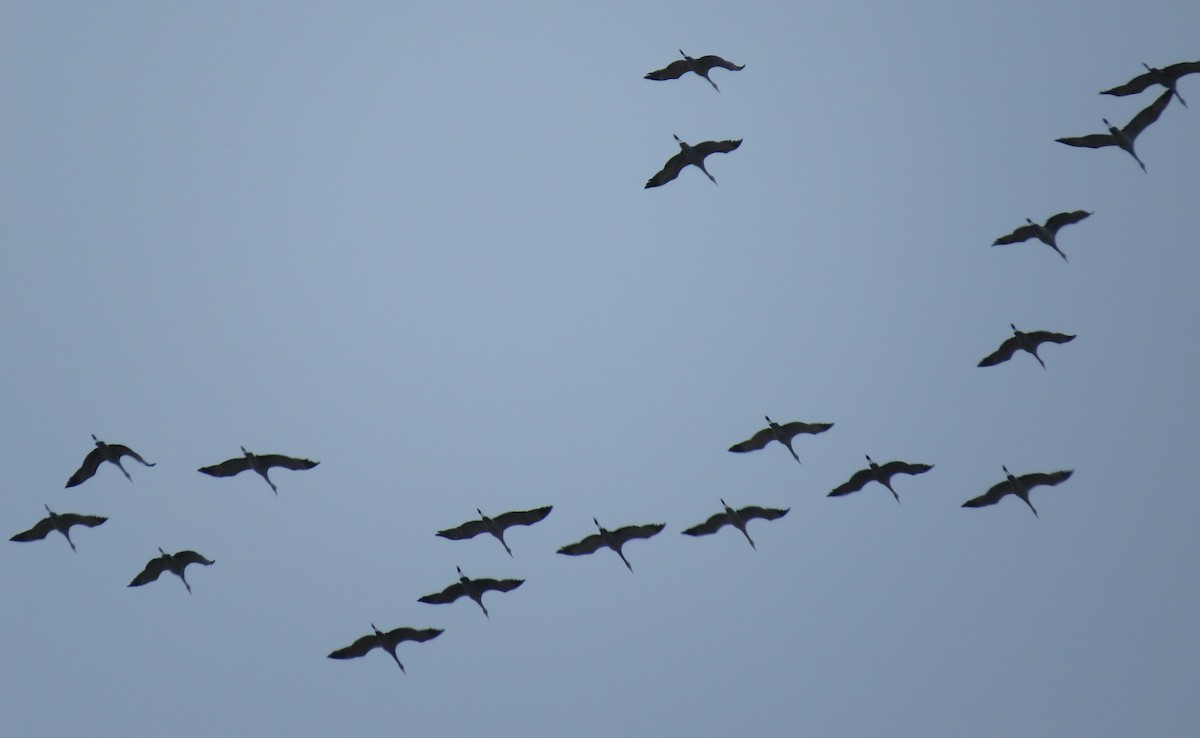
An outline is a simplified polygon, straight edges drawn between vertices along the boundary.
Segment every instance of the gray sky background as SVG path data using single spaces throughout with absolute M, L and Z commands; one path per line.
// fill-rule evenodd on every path
M 1098 96 L 1151 65 L 1197 60 L 1195 2 L 1017 2 L 981 6 L 927 2 L 570 4 L 6 3 L 0 10 L 3 383 L 0 434 L 8 480 L 0 508 L 6 538 L 54 510 L 109 515 L 106 525 L 37 543 L 5 543 L 0 561 L 3 721 L 23 735 L 612 735 L 955 735 L 1188 735 L 1199 725 L 1197 424 L 1200 75 L 1180 82 L 1191 111 L 1174 102 L 1137 142 L 1148 176 L 1122 151 L 1069 149 L 1054 138 L 1103 131 L 1102 116 L 1122 126 L 1157 95 Z M 275 471 L 279 497 L 254 475 L 215 480 L 194 470 L 239 454 L 238 447 L 319 459 L 312 472 Z M 446 542 L 433 534 L 476 515 L 550 505 L 546 522 L 511 531 L 512 560 L 492 538 Z M 553 552 L 593 531 L 593 515 L 607 526 L 664 521 L 660 537 L 627 545 L 632 576 L 610 551 L 573 559 Z M 1075 468 L 1067 484 L 1033 492 L 1040 520 L 1015 498 L 979 511 L 959 507 L 1003 478 L 1002 463 L 1017 473 Z M 863 455 L 936 464 L 928 475 L 898 478 L 899 505 L 877 484 L 842 500 L 824 496 L 864 463 Z M 672 132 L 691 142 L 744 137 L 740 150 L 708 159 L 717 187 L 692 168 L 659 190 L 641 187 L 677 149 Z M 406 676 L 381 651 L 348 663 L 325 658 L 371 628 L 445 627 L 438 640 L 400 646 Z M 719 501 L 792 508 L 782 521 L 751 523 L 756 552 L 733 530 L 696 540 L 678 532 L 720 510 Z M 740 456 L 724 450 L 763 426 L 763 417 L 836 423 L 827 434 L 798 440 L 799 466 L 778 446 Z M 454 582 L 456 564 L 473 576 L 526 578 L 517 592 L 487 595 L 490 621 L 469 601 L 434 607 L 415 600 Z M 133 485 L 108 465 L 80 488 L 62 486 L 92 446 L 89 434 L 133 447 L 158 466 L 132 468 Z M 1078 334 L 1073 343 L 985 370 L 974 365 L 1010 334 L 1009 325 Z M 218 563 L 190 571 L 191 597 L 174 577 L 131 590 L 126 585 L 158 549 L 197 549 Z M 1077 208 L 1095 215 L 1059 232 L 1069 265 L 1040 243 L 988 247 L 1019 224 Z M 741 72 L 658 83 L 641 76 L 677 58 L 676 48 L 747 64 Z

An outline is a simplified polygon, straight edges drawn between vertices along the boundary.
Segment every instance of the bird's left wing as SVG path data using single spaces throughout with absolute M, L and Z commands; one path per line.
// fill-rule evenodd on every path
M 854 473 L 848 481 L 837 487 L 827 495 L 833 497 L 844 496 L 860 490 L 868 483 L 874 479 L 874 475 L 870 469 L 862 469 Z
M 644 188 L 658 187 L 676 178 L 680 172 L 688 163 L 686 155 L 682 151 L 669 159 L 661 170 L 650 178 L 645 185 Z
M 1170 101 L 1173 95 L 1172 90 L 1168 90 L 1161 95 L 1149 106 L 1138 113 L 1122 130 L 1125 135 L 1131 138 L 1135 137 L 1144 129 L 1157 120 Z
M 737 65 L 716 55 L 705 55 L 695 60 L 696 64 L 703 67 L 707 70 L 715 67 L 719 67 L 734 71 L 738 71 L 744 68 L 745 65 Z
M 977 366 L 982 367 L 993 366 L 1011 359 L 1013 355 L 1020 347 L 1020 341 L 1014 336 L 1004 341 L 996 351 L 982 359 Z
M 686 60 L 680 59 L 672 63 L 661 69 L 650 72 L 643 77 L 646 79 L 662 81 L 678 78 L 690 70 L 690 66 Z
M 1116 142 L 1112 135 L 1107 134 L 1093 134 L 1077 137 L 1067 137 L 1055 139 L 1056 141 L 1070 146 L 1092 148 L 1098 148 L 1116 145 Z
M 516 525 L 528 526 L 541 521 L 547 517 L 552 510 L 552 506 L 547 506 L 526 511 L 517 511 L 507 512 L 498 516 L 494 519 L 501 528 L 507 528 Z
M 561 554 L 576 556 L 594 553 L 596 551 L 605 546 L 603 537 L 598 534 L 592 534 L 578 542 L 561 547 L 557 552 Z
M 1091 212 L 1081 210 L 1059 213 L 1048 219 L 1045 225 L 1046 229 L 1052 232 L 1055 232 L 1064 226 L 1077 223 L 1090 216 Z
M 727 153 L 735 150 L 741 145 L 742 139 L 737 140 L 711 141 L 702 142 L 692 147 L 694 151 L 702 157 L 706 156 L 713 153 Z
M 777 509 L 765 508 L 757 506 L 747 506 L 738 510 L 738 514 L 745 520 L 756 519 L 771 520 L 775 520 L 784 516 L 791 509 Z
M 264 465 L 272 467 L 280 467 L 292 470 L 306 470 L 315 467 L 319 462 L 277 454 L 262 455 L 257 457 Z
M 445 604 L 453 602 L 466 594 L 465 588 L 461 582 L 457 582 L 447 587 L 441 592 L 424 596 L 418 599 L 419 602 L 431 604 Z
M 329 654 L 327 658 L 340 659 L 344 659 L 355 658 L 363 656 L 376 647 L 380 645 L 379 638 L 374 633 L 360 638 L 350 645 L 336 650 Z
M 695 536 L 709 535 L 717 532 L 724 526 L 730 523 L 728 513 L 722 512 L 713 515 L 704 522 L 683 530 L 681 533 L 686 535 Z
M 486 524 L 481 520 L 472 520 L 453 528 L 436 532 L 437 536 L 453 540 L 462 540 L 472 538 L 486 531 Z
M 1033 473 L 1020 476 L 1018 479 L 1027 489 L 1036 486 L 1043 485 L 1054 486 L 1068 479 L 1073 474 L 1073 470 L 1061 470 L 1056 472 L 1046 473 Z
M 243 456 L 230 459 L 217 464 L 205 467 L 199 468 L 198 471 L 215 477 L 226 477 L 233 476 L 250 468 L 249 459 Z

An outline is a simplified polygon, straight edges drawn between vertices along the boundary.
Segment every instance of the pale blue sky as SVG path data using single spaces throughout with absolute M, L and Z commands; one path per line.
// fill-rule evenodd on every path
M 1102 116 L 1123 125 L 1158 93 L 1119 98 L 1095 94 L 1154 66 L 1199 59 L 1200 5 L 1176 0 L 1144 3 L 782 3 L 735 9 L 725 3 L 458 3 L 425 8 L 395 3 L 8 3 L 0 7 L 0 311 L 5 359 L 0 434 L 9 480 L 0 508 L 6 538 L 53 510 L 109 515 L 106 525 L 37 543 L 5 543 L 0 561 L 3 722 L 22 735 L 572 735 L 1111 736 L 1192 734 L 1199 723 L 1197 421 L 1200 74 L 1179 83 L 1191 111 L 1173 103 L 1137 141 L 1147 175 L 1123 151 L 1069 149 L 1054 138 L 1102 131 Z M 280 496 L 251 475 L 215 480 L 194 471 L 238 454 L 238 447 L 319 459 L 314 471 L 273 473 Z M 475 515 L 550 505 L 547 521 L 510 533 L 511 560 L 493 539 L 451 542 L 433 535 Z M 1003 478 L 1002 463 L 1017 473 L 1075 468 L 1071 481 L 1033 494 L 1040 520 L 1015 498 L 979 511 L 959 506 Z M 574 559 L 553 552 L 593 531 L 593 515 L 608 527 L 663 521 L 661 536 L 627 546 L 632 576 L 609 551 Z M 864 463 L 863 455 L 936 464 L 930 474 L 896 481 L 902 505 L 877 485 L 840 500 L 824 496 Z M 344 663 L 324 657 L 371 628 L 445 627 L 438 640 L 400 646 L 406 676 L 382 652 Z M 718 187 L 692 169 L 654 191 L 641 186 L 676 150 L 673 132 L 690 142 L 743 137 L 741 149 L 707 160 Z M 678 533 L 720 509 L 719 500 L 792 509 L 782 521 L 751 523 L 756 552 L 733 530 L 697 540 Z M 798 440 L 799 466 L 778 446 L 740 456 L 724 450 L 762 427 L 763 417 L 836 423 L 827 434 Z M 526 578 L 519 591 L 487 595 L 490 621 L 470 602 L 431 607 L 415 600 L 454 581 L 456 564 L 473 576 Z M 92 446 L 89 434 L 139 450 L 156 468 L 132 467 L 133 485 L 108 466 L 79 488 L 61 487 Z M 200 550 L 217 564 L 189 572 L 193 596 L 171 577 L 135 590 L 125 586 L 159 548 Z M 992 240 L 1031 219 L 1078 208 L 1095 214 L 1058 234 L 1069 264 L 1038 242 L 990 248 Z M 1010 334 L 1009 325 L 1078 334 L 1076 341 L 992 368 L 974 366 Z M 681 49 L 747 64 L 743 72 L 714 71 L 720 94 L 692 74 L 668 83 L 642 80 Z

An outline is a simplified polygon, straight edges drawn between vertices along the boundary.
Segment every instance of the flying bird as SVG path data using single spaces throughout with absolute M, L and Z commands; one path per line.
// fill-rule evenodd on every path
M 985 494 L 967 501 L 961 506 L 974 508 L 992 505 L 998 502 L 1005 496 L 1011 494 L 1015 495 L 1024 501 L 1037 517 L 1037 511 L 1032 504 L 1029 498 L 1029 493 L 1032 488 L 1041 485 L 1054 486 L 1066 480 L 1073 474 L 1073 470 L 1064 470 L 1047 473 L 1032 473 L 1015 477 L 1004 465 L 1005 480 L 991 487 Z
M 746 525 L 747 521 L 754 519 L 775 520 L 784 516 L 791 509 L 773 509 L 754 506 L 749 506 L 736 510 L 730 507 L 722 498 L 721 501 L 725 511 L 713 515 L 704 522 L 682 531 L 684 535 L 697 536 L 714 534 L 727 524 L 735 527 L 744 535 L 752 547 L 756 549 L 756 545 L 747 532 Z
M 482 533 L 486 532 L 498 539 L 508 554 L 512 557 L 512 552 L 504 539 L 504 533 L 507 528 L 518 525 L 528 526 L 545 519 L 552 510 L 552 506 L 545 506 L 534 510 L 506 512 L 494 518 L 489 517 L 477 509 L 481 519 L 469 521 L 454 528 L 438 531 L 435 535 L 452 540 L 460 540 L 472 538 Z
M 1027 333 L 1016 329 L 1015 324 L 1009 323 L 1015 335 L 1004 341 L 996 351 L 982 359 L 979 363 L 979 367 L 993 366 L 1009 360 L 1017 350 L 1023 350 L 1033 355 L 1045 370 L 1046 365 L 1037 353 L 1038 347 L 1041 343 L 1048 342 L 1063 344 L 1072 340 L 1077 336 L 1045 331 L 1035 331 Z
M 10 540 L 17 542 L 25 542 L 44 539 L 51 532 L 56 530 L 66 537 L 71 549 L 77 552 L 75 545 L 70 538 L 70 528 L 75 525 L 83 525 L 90 528 L 103 524 L 107 519 L 106 517 L 71 513 L 58 514 L 51 510 L 48 506 L 44 505 L 49 516 L 40 520 L 30 529 L 14 535 Z
M 406 641 L 424 642 L 436 638 L 444 631 L 436 628 L 418 629 L 403 627 L 386 632 L 382 632 L 372 623 L 373 634 L 361 637 L 348 646 L 335 650 L 329 654 L 327 658 L 338 659 L 346 659 L 362 657 L 378 646 L 386 651 L 395 661 L 402 672 L 406 673 L 403 665 L 396 655 L 396 649 L 399 643 Z
M 466 595 L 477 603 L 485 615 L 490 619 L 487 608 L 482 604 L 482 597 L 485 592 L 490 591 L 510 592 L 523 584 L 524 580 L 520 579 L 509 579 L 499 580 L 487 578 L 479 579 L 471 579 L 464 575 L 460 568 L 456 566 L 459 576 L 459 582 L 446 587 L 443 591 L 421 597 L 417 601 L 430 604 L 449 604 Z
M 792 446 L 792 441 L 795 436 L 801 434 L 818 434 L 826 431 L 832 427 L 834 423 L 818 423 L 790 422 L 781 425 L 771 420 L 768 416 L 764 416 L 770 427 L 758 431 L 751 438 L 733 445 L 728 450 L 732 452 L 742 453 L 762 449 L 772 441 L 777 441 L 784 445 L 799 464 L 799 458 Z
M 1076 211 L 1059 213 L 1049 218 L 1044 225 L 1036 223 L 1030 219 L 1026 218 L 1027 225 L 1018 228 L 1011 233 L 996 239 L 992 245 L 1005 245 L 1025 241 L 1031 238 L 1036 238 L 1052 248 L 1067 262 L 1066 254 L 1056 244 L 1056 232 L 1064 226 L 1080 222 L 1093 213 L 1087 211 L 1079 210 Z
M 1137 136 L 1146 128 L 1158 119 L 1174 93 L 1169 89 L 1149 106 L 1141 111 L 1122 129 L 1115 128 L 1107 119 L 1102 119 L 1109 132 L 1105 134 L 1092 134 L 1079 137 L 1056 138 L 1058 142 L 1077 147 L 1096 148 L 1111 146 L 1117 146 L 1129 153 L 1137 162 L 1144 172 L 1148 171 L 1145 165 L 1135 152 L 1134 143 Z
M 648 180 L 644 188 L 658 187 L 676 178 L 685 166 L 690 164 L 699 168 L 716 185 L 716 180 L 705 168 L 704 159 L 711 153 L 728 153 L 738 148 L 743 140 L 707 141 L 691 146 L 674 134 L 673 135 L 682 150 L 669 159 L 661 170 Z
M 198 471 L 215 477 L 227 477 L 236 475 L 247 470 L 253 470 L 264 478 L 277 496 L 277 486 L 269 479 L 268 472 L 271 467 L 281 467 L 293 470 L 306 470 L 315 467 L 319 462 L 275 454 L 257 455 L 246 450 L 243 445 L 242 449 L 243 457 L 230 459 L 215 465 L 200 468 Z
M 616 552 L 628 569 L 632 572 L 632 567 L 623 554 L 622 547 L 626 542 L 635 539 L 649 539 L 664 530 L 665 524 L 652 524 L 627 526 L 610 531 L 601 526 L 594 517 L 593 521 L 599 530 L 599 533 L 590 535 L 578 542 L 564 546 L 557 551 L 561 554 L 575 556 L 593 553 L 603 547 L 607 547 Z
M 131 483 L 132 477 L 124 468 L 121 462 L 122 456 L 128 456 L 148 467 L 157 465 L 146 461 L 141 456 L 126 446 L 118 444 L 108 444 L 100 440 L 93 434 L 92 435 L 96 447 L 87 454 L 81 466 L 70 478 L 64 487 L 68 488 L 79 485 L 94 475 L 102 462 L 108 461 L 116 465 Z
M 860 490 L 866 485 L 873 481 L 880 483 L 888 489 L 899 503 L 899 496 L 891 485 L 891 477 L 897 474 L 919 475 L 933 469 L 932 465 L 920 463 L 915 464 L 902 461 L 891 461 L 881 465 L 875 462 L 867 454 L 868 468 L 857 471 L 851 476 L 849 480 L 831 491 L 828 496 L 833 497 L 844 496 Z
M 704 78 L 720 93 L 719 87 L 709 78 L 709 71 L 715 67 L 720 67 L 734 72 L 743 69 L 745 65 L 737 65 L 718 56 L 708 55 L 693 59 L 680 49 L 683 59 L 675 61 L 663 68 L 646 74 L 645 79 L 661 81 L 676 79 L 690 71 Z
M 1187 104 L 1178 92 L 1176 84 L 1181 77 L 1193 73 L 1200 73 L 1200 61 L 1194 62 L 1184 62 L 1170 65 L 1164 68 L 1151 67 L 1143 62 L 1146 72 L 1121 85 L 1101 92 L 1103 94 L 1118 96 L 1125 96 L 1138 93 L 1155 84 L 1163 86 L 1176 97 L 1183 106 L 1187 108 Z
M 190 595 L 191 591 L 190 584 L 186 581 L 185 570 L 188 565 L 197 563 L 207 566 L 211 565 L 215 562 L 192 550 L 179 551 L 173 554 L 166 554 L 163 549 L 159 546 L 160 556 L 150 560 L 142 571 L 130 582 L 129 587 L 140 586 L 156 580 L 165 570 L 181 578 Z

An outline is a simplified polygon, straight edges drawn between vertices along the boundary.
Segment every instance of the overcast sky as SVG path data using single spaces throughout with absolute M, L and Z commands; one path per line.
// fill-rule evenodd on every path
M 1069 148 L 1053 140 L 1126 124 L 1160 89 L 1122 98 L 1096 94 L 1155 66 L 1199 59 L 1200 3 L 1016 2 L 976 6 L 932 2 L 710 3 L 7 3 L 0 7 L 0 323 L 4 348 L 0 435 L 8 478 L 0 509 L 6 538 L 54 510 L 109 516 L 105 525 L 34 543 L 5 543 L 0 560 L 3 723 L 21 735 L 168 736 L 614 735 L 1189 736 L 1200 722 L 1197 444 L 1200 74 L 1179 82 L 1190 111 L 1174 101 L 1136 143 L 1148 175 L 1122 150 Z M 433 535 L 474 516 L 553 505 L 546 521 L 508 533 L 512 558 L 490 537 L 450 542 Z M 274 471 L 278 497 L 253 473 L 217 480 L 195 470 L 240 455 L 239 447 L 320 460 L 313 471 Z M 626 546 L 632 575 L 609 550 L 573 559 L 554 551 L 595 531 L 593 516 L 606 526 L 665 522 L 660 536 Z M 1033 491 L 1040 518 L 1014 497 L 982 510 L 959 507 L 1003 479 L 1002 464 L 1015 473 L 1075 469 L 1067 483 Z M 707 159 L 718 186 L 690 167 L 660 189 L 642 186 L 678 149 L 671 134 L 690 141 L 745 139 L 739 150 Z M 825 495 L 866 463 L 863 456 L 935 464 L 927 475 L 896 478 L 899 506 L 879 484 L 837 500 Z M 439 639 L 399 646 L 406 675 L 380 650 L 350 662 L 325 658 L 371 629 L 444 627 Z M 756 551 L 732 528 L 697 540 L 679 533 L 720 510 L 719 500 L 791 509 L 780 521 L 750 523 Z M 91 435 L 130 446 L 158 466 L 129 465 L 132 484 L 109 464 L 79 488 L 62 488 L 92 446 Z M 418 604 L 456 579 L 456 564 L 472 577 L 525 578 L 520 590 L 486 595 L 490 620 L 472 603 Z M 777 444 L 747 455 L 725 451 L 765 425 L 764 417 L 835 424 L 796 441 L 799 465 Z M 170 575 L 139 589 L 125 587 L 159 548 L 197 550 L 217 563 L 188 570 L 192 596 Z M 1026 222 L 1079 208 L 1095 214 L 1058 232 L 1068 264 L 1038 241 L 993 248 L 990 242 Z M 1010 323 L 1079 337 L 996 367 L 975 366 L 1011 334 Z M 678 50 L 745 63 L 744 71 L 658 82 L 641 78 L 678 58 Z

